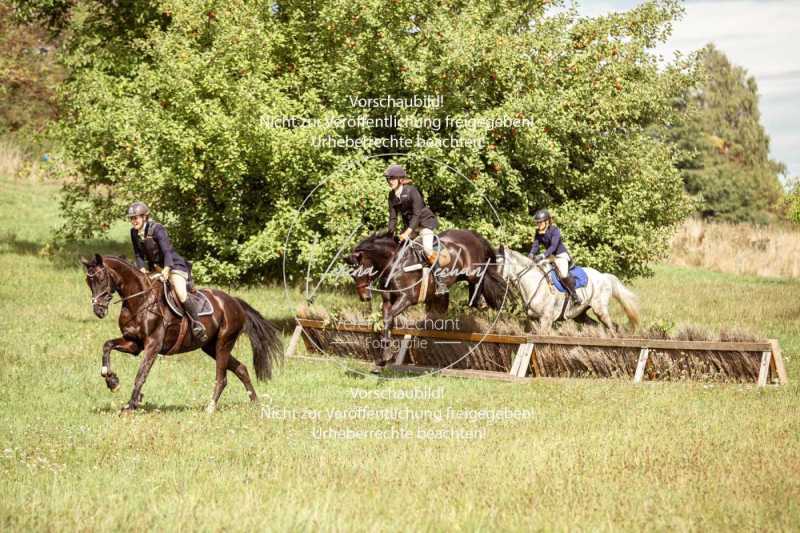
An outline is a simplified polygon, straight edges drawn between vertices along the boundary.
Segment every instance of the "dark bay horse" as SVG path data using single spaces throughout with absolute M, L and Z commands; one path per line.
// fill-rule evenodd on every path
M 262 317 L 260 313 L 244 301 L 219 290 L 203 289 L 213 309 L 213 314 L 201 318 L 207 332 L 207 340 L 201 344 L 192 336 L 187 317 L 180 318 L 169 309 L 165 299 L 166 283 L 152 280 L 127 261 L 119 257 L 95 255 L 92 260 L 80 259 L 86 270 L 86 280 L 91 290 L 94 313 L 100 318 L 106 317 L 114 292 L 120 296 L 122 304 L 119 320 L 119 327 L 123 336 L 106 341 L 103 346 L 101 374 L 112 392 L 120 387 L 117 375 L 111 371 L 110 352 L 115 350 L 136 355 L 144 352 L 134 384 L 130 400 L 123 408 L 122 412 L 131 411 L 140 406 L 142 398 L 141 390 L 157 355 L 188 352 L 200 348 L 216 361 L 216 382 L 207 411 L 213 412 L 227 383 L 226 373 L 231 370 L 240 380 L 254 403 L 258 400 L 246 367 L 231 355 L 232 349 L 242 331 L 250 338 L 256 375 L 261 381 L 271 378 L 273 363 L 282 361 L 283 349 L 277 329 Z
M 383 355 L 375 360 L 376 372 L 391 358 L 390 343 L 390 330 L 394 325 L 395 318 L 411 306 L 420 303 L 420 294 L 425 291 L 424 301 L 428 313 L 445 313 L 449 305 L 449 294 L 435 295 L 433 274 L 427 280 L 427 287 L 423 287 L 423 275 L 419 264 L 427 265 L 423 257 L 415 251 L 415 247 L 422 247 L 418 241 L 407 241 L 400 243 L 398 239 L 385 233 L 375 233 L 361 241 L 345 261 L 350 265 L 357 292 L 362 301 L 370 301 L 373 290 L 379 292 L 382 298 L 383 338 Z M 502 307 L 508 289 L 493 247 L 486 239 L 477 233 L 469 230 L 454 229 L 442 232 L 439 236 L 439 243 L 449 251 L 452 262 L 438 273 L 448 286 L 460 281 L 466 281 L 469 285 L 470 306 L 477 308 L 481 295 L 491 309 L 498 309 Z

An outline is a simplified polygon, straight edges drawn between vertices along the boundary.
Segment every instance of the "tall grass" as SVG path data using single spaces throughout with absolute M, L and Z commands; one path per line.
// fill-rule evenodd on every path
M 779 277 L 800 278 L 800 228 L 782 227 L 775 226 L 761 227 L 747 224 L 707 223 L 697 219 L 689 219 L 681 226 L 672 241 L 670 263 L 679 266 L 701 267 L 720 272 L 754 275 L 768 277 Z

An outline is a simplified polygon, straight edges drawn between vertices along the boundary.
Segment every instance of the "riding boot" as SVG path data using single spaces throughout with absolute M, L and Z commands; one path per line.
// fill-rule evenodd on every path
M 574 304 L 578 306 L 582 305 L 582 301 L 578 295 L 577 290 L 575 286 L 575 279 L 571 275 L 567 275 L 566 278 L 561 278 L 561 282 L 567 290 Z
M 448 293 L 449 291 L 448 287 L 445 281 L 441 276 L 437 275 L 441 268 L 438 262 L 438 252 L 434 252 L 429 256 L 427 258 L 431 267 L 431 273 L 434 277 L 436 289 L 435 290 L 435 295 L 443 295 Z
M 196 305 L 196 301 L 191 298 L 187 298 L 186 302 L 183 302 L 183 306 L 186 311 L 191 323 L 192 333 L 195 338 L 201 343 L 205 343 L 207 339 L 207 334 L 204 325 L 199 321 L 198 310 Z

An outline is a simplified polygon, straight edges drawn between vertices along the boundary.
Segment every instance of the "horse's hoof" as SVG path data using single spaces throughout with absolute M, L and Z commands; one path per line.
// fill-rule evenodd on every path
M 384 367 L 376 364 L 377 365 L 374 365 L 370 371 L 372 374 L 377 375 L 381 375 L 383 371 Z
M 134 408 L 133 408 L 128 404 L 127 404 L 121 408 L 119 412 L 119 416 L 127 416 L 133 414 Z
M 216 404 L 212 401 L 211 403 L 210 401 L 205 410 L 207 414 L 212 414 L 215 412 L 216 408 Z
M 107 386 L 111 391 L 112 393 L 118 391 L 120 387 L 120 383 L 118 377 L 113 373 L 105 377 Z

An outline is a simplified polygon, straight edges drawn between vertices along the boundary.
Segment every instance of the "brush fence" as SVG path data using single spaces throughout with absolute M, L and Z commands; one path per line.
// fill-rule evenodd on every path
M 779 345 L 776 340 L 754 342 L 703 341 L 633 338 L 609 338 L 496 334 L 476 332 L 434 330 L 398 327 L 392 330 L 392 348 L 397 352 L 393 363 L 386 368 L 415 373 L 439 372 L 444 375 L 501 379 L 512 381 L 527 380 L 531 377 L 627 377 L 638 383 L 644 379 L 657 380 L 750 381 L 764 387 L 767 383 L 786 384 L 788 379 Z M 382 352 L 381 334 L 367 324 L 338 324 L 296 317 L 297 324 L 287 349 L 287 357 L 294 356 L 301 338 L 309 352 L 361 359 L 370 362 Z

